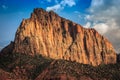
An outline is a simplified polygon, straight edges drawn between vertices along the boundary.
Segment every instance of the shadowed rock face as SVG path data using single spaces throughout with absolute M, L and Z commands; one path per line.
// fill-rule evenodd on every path
M 116 54 L 110 42 L 105 38 L 99 34 L 96 30 L 92 29 L 88 29 L 84 28 L 80 25 L 68 20 L 63 18 L 59 16 L 55 13 L 53 11 L 47 12 L 45 10 L 41 9 L 34 9 L 34 12 L 32 13 L 30 18 L 28 19 L 23 20 L 21 24 L 16 33 L 14 44 L 13 52 L 16 53 L 20 53 L 32 55 L 41 54 L 41 55 L 55 59 L 61 59 L 79 62 L 79 63 L 90 64 L 94 66 L 96 66 L 103 63 L 106 64 L 111 63 L 115 63 L 116 61 Z

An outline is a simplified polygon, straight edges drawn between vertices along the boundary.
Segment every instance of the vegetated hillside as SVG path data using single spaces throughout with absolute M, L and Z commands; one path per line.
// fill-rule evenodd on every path
M 11 54 L 7 54 L 0 56 L 0 68 L 10 73 L 14 74 L 17 78 L 17 79 L 24 80 L 34 80 L 34 78 L 36 78 L 39 74 L 40 73 L 47 67 L 49 66 L 49 65 L 52 61 L 52 59 L 46 58 L 41 57 L 43 56 L 37 55 L 33 57 L 25 54 L 17 54 L 19 53 L 14 54 L 10 53 Z
M 119 80 L 120 78 L 120 64 L 116 64 L 112 65 L 114 64 L 105 65 L 101 65 L 97 67 L 94 67 L 89 65 L 81 64 L 74 62 L 66 61 L 62 60 L 58 60 L 56 61 L 55 61 L 45 70 L 35 79 L 38 80 L 40 79 L 45 80 L 50 80 L 48 79 L 55 80 Z
M 45 57 L 40 56 L 42 55 L 31 56 L 23 54 L 17 54 L 19 53 L 14 54 L 10 53 L 12 54 L 2 55 L 0 58 L 0 79 L 4 78 L 7 79 L 18 80 L 119 80 L 120 78 L 120 65 L 119 63 L 115 64 L 111 64 L 105 65 L 104 64 L 97 67 L 95 67 L 88 65 L 82 64 L 75 62 L 63 60 L 55 60 Z

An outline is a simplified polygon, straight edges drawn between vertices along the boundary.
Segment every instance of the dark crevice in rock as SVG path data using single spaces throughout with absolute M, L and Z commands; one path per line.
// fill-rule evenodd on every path
M 95 43 L 96 41 L 97 46 L 99 46 L 98 42 L 97 38 L 98 39 L 96 35 L 97 33 L 98 35 L 97 31 L 94 30 L 93 32 L 95 39 Z
M 87 46 L 88 46 L 86 40 L 87 42 L 87 32 L 85 32 L 85 35 L 83 39 L 84 44 L 85 52 L 88 58 L 89 61 L 89 52 Z
M 68 28 L 70 35 L 72 37 L 73 43 L 75 41 L 77 32 L 76 29 L 76 25 L 75 27 L 71 21 L 68 25 L 69 25 L 69 28 Z
M 102 61 L 104 61 L 105 57 L 104 51 L 101 52 Z
M 26 45 L 30 45 L 30 37 L 25 37 L 22 44 Z

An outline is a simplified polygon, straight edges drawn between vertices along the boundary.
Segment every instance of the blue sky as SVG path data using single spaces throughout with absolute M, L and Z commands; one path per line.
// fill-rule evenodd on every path
M 87 28 L 91 28 L 90 27 L 94 28 L 101 34 L 108 38 L 112 43 L 117 51 L 119 51 L 120 45 L 120 35 L 119 37 L 120 31 L 120 14 L 119 16 L 120 11 L 119 4 L 120 4 L 120 0 L 11 0 L 0 0 L 0 48 L 8 44 L 9 42 L 14 40 L 15 33 L 20 24 L 22 20 L 22 19 L 29 18 L 34 8 L 42 8 L 48 11 L 52 10 L 56 12 L 58 14 L 63 17 L 71 20 L 77 23 L 82 25 Z

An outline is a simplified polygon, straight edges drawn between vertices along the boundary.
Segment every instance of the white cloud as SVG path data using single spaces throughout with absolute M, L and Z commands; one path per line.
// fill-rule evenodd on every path
M 52 11 L 57 11 L 61 9 L 62 9 L 61 5 L 58 4 L 50 7 L 48 7 L 46 9 L 47 11 L 54 10 Z
M 90 28 L 91 24 L 92 23 L 88 22 L 84 25 L 83 26 L 83 27 L 88 28 Z
M 96 24 L 92 27 L 94 28 L 100 33 L 103 35 L 104 34 L 108 31 L 109 28 L 108 25 L 107 25 L 103 23 L 100 23 Z
M 58 4 L 58 0 L 55 0 L 57 4 L 54 5 L 46 8 L 47 11 L 53 10 L 56 11 L 64 9 L 64 7 L 68 6 L 71 7 L 75 5 L 76 5 L 75 0 L 63 0 L 59 3 Z
M 85 15 L 84 19 L 86 20 L 90 20 L 91 18 L 91 16 L 89 15 Z
M 102 6 L 103 4 L 103 0 L 92 0 L 91 5 L 91 7 L 90 11 L 93 12 L 94 12 L 94 9 L 98 6 Z
M 109 0 L 111 1 L 107 0 L 92 0 L 91 6 L 90 7 L 88 11 L 90 12 L 90 15 L 88 16 L 86 16 L 86 20 L 88 20 L 88 21 L 93 23 L 90 23 L 94 26 L 92 27 L 95 28 L 98 32 L 102 34 L 108 38 L 111 43 L 112 41 L 112 43 L 115 48 L 117 52 L 120 47 L 120 35 L 119 37 L 120 33 L 120 14 L 119 16 L 120 12 L 120 7 L 118 7 L 120 2 L 120 0 Z

